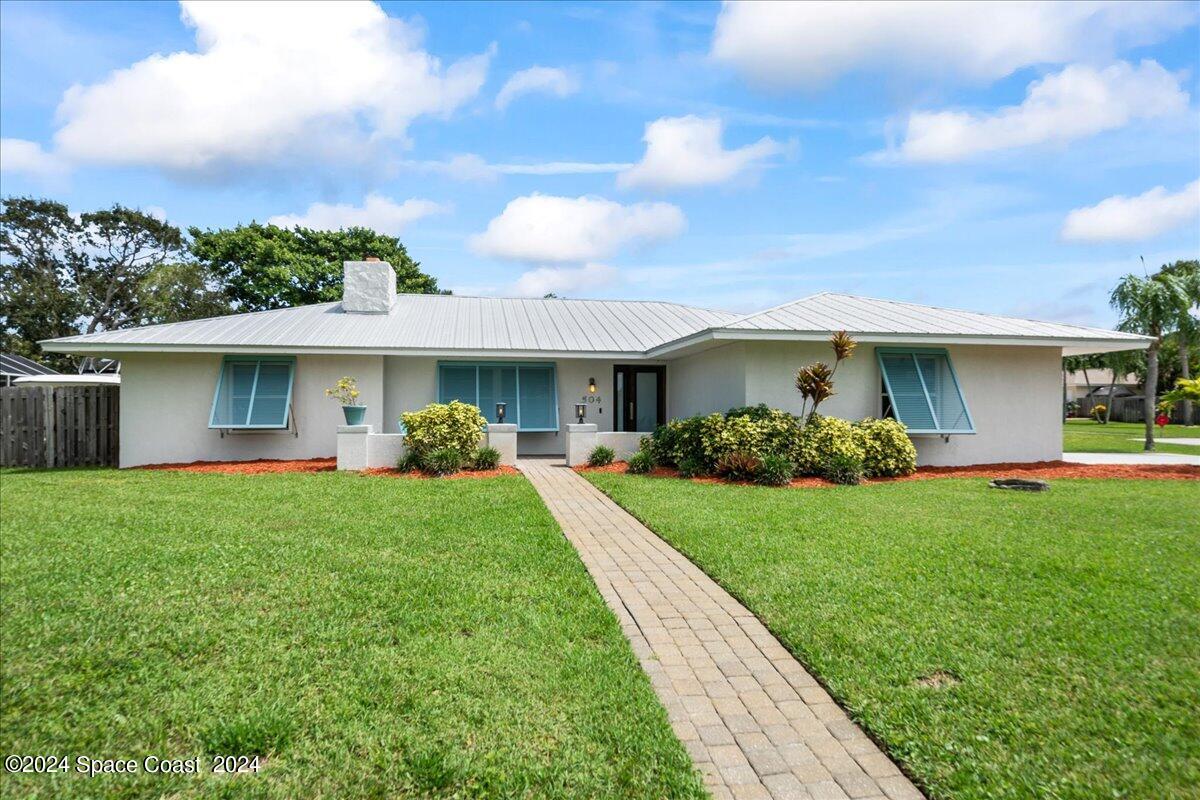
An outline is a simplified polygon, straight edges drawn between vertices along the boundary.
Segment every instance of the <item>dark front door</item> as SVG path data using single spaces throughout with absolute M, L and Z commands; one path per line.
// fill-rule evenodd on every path
M 616 403 L 616 412 L 614 416 L 614 431 L 651 432 L 666 421 L 665 366 L 616 365 L 614 369 L 614 396 Z

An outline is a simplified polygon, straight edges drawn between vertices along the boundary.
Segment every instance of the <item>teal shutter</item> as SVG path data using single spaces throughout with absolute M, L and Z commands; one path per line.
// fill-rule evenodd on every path
M 973 423 L 947 352 L 943 350 L 921 349 L 878 348 L 876 352 L 884 382 L 896 418 L 908 428 L 910 433 L 974 433 Z
M 517 419 L 518 402 L 517 389 L 517 367 L 507 366 L 479 366 L 478 371 L 478 393 L 480 410 L 489 423 L 496 423 L 496 404 L 500 402 L 506 403 L 506 423 L 515 423 Z
M 518 393 L 519 417 L 518 422 L 519 430 L 532 431 L 554 431 L 558 429 L 556 384 L 554 367 L 549 366 L 523 366 L 519 368 Z
M 209 428 L 287 428 L 294 372 L 294 359 L 261 359 L 250 357 L 226 357 L 222 365 L 210 415 Z
M 507 404 L 506 423 L 517 424 L 519 431 L 558 431 L 558 406 L 555 365 L 551 364 L 520 364 L 447 362 L 438 364 L 439 385 L 437 402 L 444 403 L 456 400 L 477 406 L 488 422 L 496 422 L 495 406 L 499 401 Z
M 473 405 L 478 405 L 477 367 L 473 365 L 441 365 L 439 369 L 439 394 L 438 403 L 448 403 L 455 400 Z

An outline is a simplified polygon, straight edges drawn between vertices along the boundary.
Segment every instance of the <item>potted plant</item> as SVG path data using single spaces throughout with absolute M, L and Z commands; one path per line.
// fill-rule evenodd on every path
M 357 387 L 356 379 L 352 377 L 343 377 L 332 387 L 326 389 L 324 394 L 339 401 L 341 404 L 345 419 L 347 425 L 358 425 L 363 424 L 367 406 L 356 404 L 360 393 Z

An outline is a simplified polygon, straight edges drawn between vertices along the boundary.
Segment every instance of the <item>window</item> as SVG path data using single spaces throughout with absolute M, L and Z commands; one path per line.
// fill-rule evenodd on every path
M 295 362 L 293 358 L 241 357 L 228 356 L 224 359 L 214 396 L 209 428 L 250 429 L 283 429 L 288 427 Z
M 908 427 L 910 433 L 958 434 L 975 433 L 973 424 L 947 351 L 940 349 L 909 349 L 877 348 L 876 352 L 884 384 L 884 416 L 893 416 Z
M 556 372 L 553 364 L 523 364 L 447 362 L 439 364 L 438 402 L 445 403 L 456 400 L 478 406 L 489 423 L 496 423 L 496 402 L 506 402 L 506 423 L 515 423 L 520 431 L 558 431 L 558 414 Z

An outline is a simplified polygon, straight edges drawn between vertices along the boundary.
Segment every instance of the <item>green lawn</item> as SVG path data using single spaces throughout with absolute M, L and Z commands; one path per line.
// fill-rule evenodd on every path
M 1200 485 L 1191 481 L 1054 480 L 1050 493 L 1032 494 L 988 489 L 984 480 L 948 479 L 831 488 L 781 490 L 594 472 L 586 477 L 686 554 L 749 607 L 936 798 L 1159 798 L 1200 796 Z M 958 679 L 958 684 L 934 688 L 919 682 L 941 670 Z
M 1083 419 L 1071 419 L 1064 423 L 1064 452 L 1143 453 L 1144 435 L 1144 423 L 1111 422 L 1106 425 Z M 1155 437 L 1196 439 L 1196 446 L 1156 442 L 1156 452 L 1200 455 L 1200 426 L 1167 425 L 1164 429 L 1155 428 Z
M 233 476 L 141 471 L 83 470 L 3 473 L 0 581 L 3 691 L 0 700 L 0 751 L 16 754 L 129 758 L 268 753 L 259 774 L 154 777 L 2 776 L 0 793 L 8 797 L 560 797 L 700 797 L 703 789 L 614 618 L 532 487 L 521 477 L 447 481 L 375 478 L 343 474 Z

